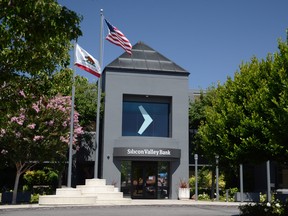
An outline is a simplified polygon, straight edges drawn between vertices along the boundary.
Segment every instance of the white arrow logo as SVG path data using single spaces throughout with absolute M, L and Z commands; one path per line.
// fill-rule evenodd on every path
M 143 106 L 140 106 L 138 107 L 141 112 L 144 119 L 144 121 L 138 132 L 138 134 L 142 135 L 142 134 L 152 122 L 153 120 L 150 116 L 146 111 Z

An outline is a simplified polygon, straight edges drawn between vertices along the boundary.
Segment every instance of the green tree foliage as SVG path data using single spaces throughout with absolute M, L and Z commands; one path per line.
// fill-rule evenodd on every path
M 1 135 L 0 140 L 1 165 L 7 165 L 9 161 L 15 163 L 17 170 L 14 193 L 17 193 L 18 180 L 20 175 L 31 167 L 30 161 L 39 162 L 46 160 L 56 160 L 63 157 L 67 148 L 67 135 L 69 128 L 68 124 L 70 116 L 67 111 L 69 107 L 69 97 L 65 97 L 58 95 L 59 91 L 63 95 L 70 95 L 72 83 L 71 74 L 71 70 L 65 69 L 69 65 L 70 57 L 69 52 L 72 46 L 71 41 L 76 39 L 82 34 L 80 28 L 80 22 L 82 18 L 75 13 L 60 5 L 54 0 L 1 0 L 0 5 L 0 116 L 0 130 Z M 60 100 L 58 108 L 54 109 L 52 107 L 57 107 L 58 99 Z M 13 202 L 16 202 L 16 196 L 13 196 Z M 51 127 L 52 122 L 58 125 Z M 52 106 L 48 109 L 47 105 Z M 79 125 L 77 121 L 75 124 Z
M 195 99 L 195 100 L 190 102 L 189 109 L 189 125 L 190 143 L 191 141 L 189 148 L 190 152 L 193 156 L 194 153 L 201 154 L 201 147 L 200 149 L 201 143 L 201 139 L 200 139 L 196 136 L 199 126 L 204 123 L 206 119 L 205 111 L 205 107 L 208 106 L 212 106 L 211 102 L 213 97 L 214 97 L 214 87 L 210 87 L 205 93 L 202 90 L 200 93 L 200 97 Z
M 64 69 L 63 69 L 58 72 L 56 72 L 49 77 L 45 78 L 45 76 L 42 80 L 38 79 L 38 87 L 42 88 L 41 89 L 41 92 L 45 93 L 45 95 L 54 96 L 60 93 L 61 94 L 65 96 L 71 95 L 72 90 L 73 78 L 73 70 L 69 69 L 70 68 L 66 68 Z
M 288 138 L 287 128 L 288 124 L 288 87 L 288 47 L 286 43 L 279 41 L 279 51 L 273 55 L 269 53 L 265 60 L 259 60 L 255 57 L 251 59 L 251 62 L 241 65 L 240 72 L 236 72 L 233 81 L 230 77 L 223 86 L 219 85 L 215 91 L 215 96 L 212 100 L 212 105 L 205 108 L 206 122 L 200 126 L 198 133 L 201 139 L 203 148 L 207 157 L 213 158 L 216 154 L 220 156 L 220 162 L 226 165 L 236 166 L 240 163 L 250 162 L 259 162 L 271 159 L 278 161 L 284 160 L 287 156 L 288 150 L 287 142 Z M 238 170 L 233 168 L 229 170 Z
M 80 116 L 79 118 L 80 124 L 84 126 L 85 131 L 91 131 L 95 132 L 97 106 L 98 90 L 97 83 L 89 83 L 88 79 L 83 77 L 77 76 L 76 75 L 75 84 L 75 103 L 76 107 L 79 112 Z M 103 113 L 103 111 L 101 108 L 100 112 Z
M 60 5 L 54 0 L 1 0 L 0 5 L 0 76 L 6 76 L 12 73 L 17 72 L 27 73 L 32 75 L 36 75 L 42 72 L 49 74 L 53 73 L 58 67 L 65 67 L 69 65 L 69 51 L 71 47 L 71 41 L 77 38 L 82 34 L 79 27 L 81 19 L 76 13 Z

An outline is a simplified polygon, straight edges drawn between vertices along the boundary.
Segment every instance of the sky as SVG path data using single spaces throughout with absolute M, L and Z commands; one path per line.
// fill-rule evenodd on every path
M 78 44 L 99 61 L 100 49 L 100 9 L 103 9 L 104 17 L 113 25 L 123 32 L 133 46 L 140 40 L 189 72 L 189 89 L 205 89 L 220 82 L 222 85 L 230 77 L 234 78 L 234 72 L 239 71 L 239 67 L 242 63 L 249 62 L 254 55 L 259 59 L 265 59 L 268 53 L 278 52 L 278 39 L 286 40 L 286 30 L 288 26 L 288 0 L 141 0 L 58 0 L 58 3 L 74 11 L 83 17 L 81 28 L 83 35 L 78 40 Z M 104 39 L 103 68 L 121 55 L 125 50 Z M 96 77 L 76 68 L 76 74 L 87 77 L 90 82 L 97 81 Z M 108 33 L 107 27 L 104 22 L 103 27 L 104 34 L 103 39 Z

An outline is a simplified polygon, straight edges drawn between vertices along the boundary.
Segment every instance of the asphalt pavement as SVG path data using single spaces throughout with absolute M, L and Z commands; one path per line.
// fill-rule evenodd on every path
M 131 203 L 112 203 L 89 205 L 90 206 L 80 205 L 67 206 L 62 205 L 46 206 L 35 204 L 9 205 L 0 205 L 0 215 L 3 216 L 35 216 L 33 215 L 50 216 L 58 215 L 65 216 L 93 215 L 102 216 L 133 216 L 151 215 L 156 216 L 175 216 L 173 215 L 182 216 L 221 216 L 237 216 L 240 212 L 238 207 L 248 203 L 232 202 L 202 201 L 185 200 L 132 200 Z
M 88 205 L 91 206 L 212 206 L 233 207 L 239 207 L 237 206 L 248 204 L 246 203 L 236 202 L 232 202 L 210 201 L 206 201 L 184 200 L 180 200 L 162 199 L 156 200 L 146 199 L 148 200 L 142 199 L 132 199 L 130 203 L 123 202 L 115 203 L 113 201 L 110 203 L 100 204 Z M 28 204 L 22 204 L 10 205 L 6 204 L 8 205 L 0 205 L 0 210 L 9 209 L 17 209 L 38 208 L 45 208 L 54 207 L 52 208 L 61 207 L 68 207 L 73 205 L 50 205 Z M 84 205 L 79 205 L 76 204 L 72 206 L 86 206 Z

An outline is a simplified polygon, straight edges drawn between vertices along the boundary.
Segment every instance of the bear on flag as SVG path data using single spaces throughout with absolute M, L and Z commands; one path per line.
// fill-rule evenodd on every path
M 74 64 L 78 67 L 98 77 L 102 76 L 101 75 L 101 69 L 99 63 L 95 58 L 82 48 L 76 43 L 75 46 L 75 62 Z

